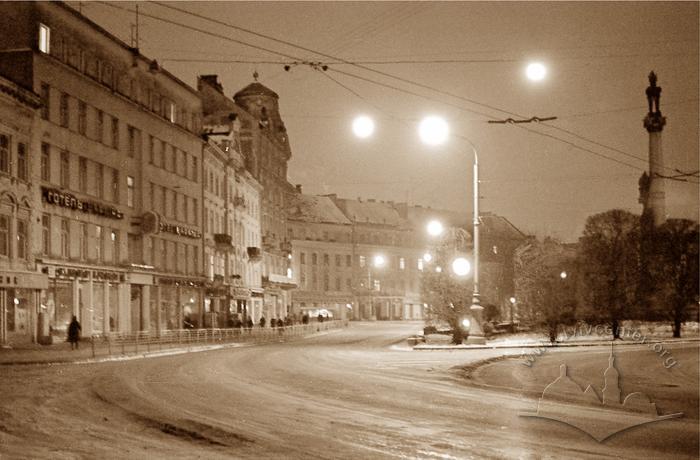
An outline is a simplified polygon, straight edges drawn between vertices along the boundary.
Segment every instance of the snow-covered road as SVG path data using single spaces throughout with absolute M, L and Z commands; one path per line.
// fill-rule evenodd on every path
M 503 354 L 505 350 L 409 351 L 390 345 L 421 328 L 419 323 L 359 323 L 346 329 L 292 343 L 263 345 L 131 361 L 77 365 L 0 367 L 0 458 L 381 458 L 594 458 L 598 457 L 673 458 L 697 458 L 698 420 L 686 418 L 639 427 L 600 443 L 571 427 L 551 421 L 521 417 L 517 414 L 532 410 L 536 401 L 519 393 L 469 385 L 455 367 Z

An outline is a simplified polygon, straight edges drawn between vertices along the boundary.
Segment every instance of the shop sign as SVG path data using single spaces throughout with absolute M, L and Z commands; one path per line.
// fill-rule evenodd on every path
M 89 279 L 91 274 L 93 279 L 94 280 L 101 281 L 120 282 L 124 281 L 125 277 L 123 273 L 97 270 L 92 270 L 73 268 L 64 268 L 58 267 L 53 270 L 47 270 L 50 278 L 74 278 Z
M 251 297 L 251 292 L 249 289 L 241 288 L 232 288 L 232 294 L 235 298 L 244 299 Z
M 191 286 L 189 287 L 201 287 L 205 284 L 199 280 L 186 280 L 175 278 L 159 277 L 155 279 L 156 285 L 184 286 L 183 287 Z
M 60 190 L 44 187 L 42 187 L 42 196 L 45 202 L 62 207 L 110 218 L 117 219 L 123 219 L 123 213 L 113 206 L 106 205 L 93 201 L 80 199 L 69 193 L 61 192 Z
M 200 231 L 196 229 L 179 225 L 168 223 L 161 220 L 159 227 L 160 232 L 165 232 L 196 239 L 201 238 L 202 235 Z

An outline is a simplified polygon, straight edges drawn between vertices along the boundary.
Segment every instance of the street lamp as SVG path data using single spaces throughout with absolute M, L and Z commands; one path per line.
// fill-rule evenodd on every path
M 359 138 L 365 139 L 369 137 L 373 134 L 375 125 L 373 120 L 369 117 L 365 115 L 362 115 L 355 118 L 352 125 L 352 129 L 354 134 Z
M 470 343 L 486 343 L 481 326 L 481 315 L 484 308 L 480 305 L 479 282 L 479 227 L 480 223 L 479 214 L 479 202 L 478 153 L 476 148 L 469 139 L 462 137 L 469 145 L 473 153 L 473 286 L 472 305 L 469 307 L 475 320 L 472 326 L 468 341 Z M 419 129 L 419 133 L 422 140 L 429 145 L 437 145 L 445 142 L 449 134 L 449 129 L 446 122 L 440 117 L 431 116 L 424 119 L 421 123 Z
M 372 257 L 372 262 L 367 264 L 367 272 L 368 292 L 369 314 L 369 318 L 370 320 L 374 318 L 374 310 L 372 293 L 373 291 L 373 283 L 372 279 L 371 272 L 372 267 L 379 268 L 383 267 L 386 263 L 386 260 L 384 256 L 380 254 L 377 254 Z

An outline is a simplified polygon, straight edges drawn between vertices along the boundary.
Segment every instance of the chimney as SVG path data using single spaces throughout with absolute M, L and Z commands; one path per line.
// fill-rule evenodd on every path
M 218 81 L 218 75 L 212 74 L 202 75 L 198 77 L 198 88 L 197 86 L 198 91 L 202 91 L 202 83 L 206 83 L 209 87 L 210 86 L 216 90 L 223 95 L 223 89 L 222 85 Z
M 302 184 L 296 184 L 295 187 L 297 193 L 302 194 Z

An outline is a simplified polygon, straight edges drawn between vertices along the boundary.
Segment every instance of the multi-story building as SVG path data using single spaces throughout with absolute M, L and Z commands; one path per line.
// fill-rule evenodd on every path
M 305 314 L 314 317 L 320 314 L 343 319 L 352 317 L 352 311 L 355 307 L 355 287 L 352 238 L 353 232 L 351 221 L 338 209 L 330 198 L 325 196 L 310 196 L 299 193 L 289 200 L 288 217 L 288 234 L 292 241 L 292 264 L 293 282 L 299 286 L 292 293 L 292 312 L 297 316 Z
M 57 1 L 0 4 L 0 73 L 19 85 L 40 95 L 42 106 L 36 127 L 36 185 L 41 193 L 39 267 L 49 278 L 49 287 L 41 291 L 39 310 L 46 313 L 54 331 L 63 331 L 74 314 L 82 322 L 83 333 L 151 331 L 182 327 L 185 321 L 202 324 L 204 310 L 202 298 L 202 211 L 200 114 L 202 106 L 196 91 L 65 4 Z
M 235 94 L 233 100 L 226 97 L 216 75 L 205 75 L 198 78 L 198 90 L 203 102 L 204 115 L 228 113 L 240 123 L 240 148 L 246 169 L 262 188 L 260 199 L 260 216 L 262 240 L 262 251 L 259 255 L 253 248 L 250 255 L 262 258 L 263 300 L 263 314 L 267 319 L 287 317 L 290 300 L 288 291 L 295 286 L 291 281 L 291 241 L 287 238 L 286 200 L 295 190 L 287 180 L 287 164 L 291 156 L 286 130 L 279 114 L 278 95 L 258 82 L 254 82 Z M 254 299 L 257 293 L 253 292 Z
M 37 272 L 34 255 L 40 250 L 38 246 L 41 239 L 41 209 L 37 175 L 38 149 L 36 137 L 37 111 L 41 105 L 39 96 L 0 76 L 0 345 L 28 341 L 36 338 L 40 296 L 41 290 L 48 288 L 48 276 Z

